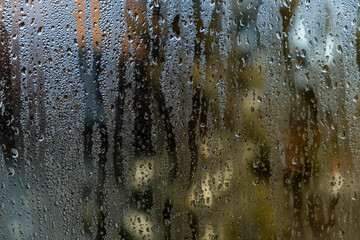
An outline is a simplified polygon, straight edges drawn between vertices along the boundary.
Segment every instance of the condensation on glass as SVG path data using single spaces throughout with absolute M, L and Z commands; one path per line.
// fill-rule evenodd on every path
M 76 1 L 0 0 L 0 239 L 346 239 L 355 239 L 358 235 L 360 198 L 359 172 L 360 144 L 359 101 L 360 42 L 359 3 L 354 0 L 285 0 L 279 1 L 241 0 L 152 0 Z

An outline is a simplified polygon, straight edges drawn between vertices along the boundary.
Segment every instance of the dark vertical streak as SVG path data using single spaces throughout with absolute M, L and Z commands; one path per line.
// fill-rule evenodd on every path
M 133 132 L 134 138 L 135 156 L 136 160 L 142 160 L 153 156 L 154 154 L 151 137 L 152 122 L 151 101 L 152 90 L 151 79 L 147 71 L 149 61 L 140 56 L 135 53 L 133 62 L 134 68 L 134 72 L 132 81 L 129 85 L 133 91 L 133 103 L 132 107 L 135 116 L 134 121 L 134 127 Z M 115 113 L 114 155 L 114 168 L 115 176 L 122 193 L 127 194 L 124 187 L 126 170 L 124 167 L 124 156 L 121 155 L 123 145 L 123 141 L 121 134 L 124 122 L 124 104 L 127 85 L 126 77 L 128 57 L 127 44 L 131 45 L 133 41 L 127 42 L 128 39 L 124 39 L 123 51 L 120 56 L 119 71 L 118 96 L 116 100 Z M 127 18 L 129 38 L 141 42 L 141 46 L 136 46 L 137 50 L 148 53 L 149 39 L 146 30 L 143 32 L 137 22 L 132 23 L 133 14 L 136 13 L 141 18 L 147 15 L 145 11 L 138 11 L 145 8 L 145 2 L 137 2 L 128 0 L 126 4 L 129 8 L 133 7 L 133 11 Z M 152 210 L 153 202 L 153 190 L 150 188 L 145 191 L 133 191 L 130 198 L 126 202 L 133 207 L 148 213 Z M 124 221 L 121 227 L 120 234 L 122 238 L 131 239 L 130 235 L 124 228 Z
M 35 152 L 39 169 L 37 174 L 39 175 L 39 185 L 46 182 L 46 174 L 45 170 L 42 170 L 42 165 L 46 164 L 45 152 L 46 148 L 46 141 L 39 141 L 40 138 L 46 138 L 47 119 L 46 118 L 46 108 L 45 104 L 46 98 L 46 93 L 44 87 L 46 79 L 45 80 L 43 68 L 44 64 L 44 42 L 42 34 L 38 34 L 34 33 L 35 37 L 37 34 L 36 40 L 36 47 L 34 50 L 36 57 L 32 67 L 35 73 L 37 87 L 34 90 L 34 99 L 29 99 L 32 101 L 37 102 L 35 112 L 37 118 L 35 123 L 37 123 L 36 130 L 35 140 L 36 144 L 36 148 Z M 37 18 L 37 27 L 38 25 L 37 33 L 39 33 L 39 29 L 43 29 L 44 24 L 43 19 L 43 15 L 42 6 L 43 2 L 37 2 L 35 6 L 34 17 Z M 48 198 L 44 197 L 45 201 L 49 200 Z M 43 191 L 47 191 L 44 188 Z
M 152 95 L 150 78 L 146 70 L 146 63 L 141 60 L 135 60 L 135 69 L 133 82 L 134 86 L 133 108 L 135 113 L 134 132 L 133 130 L 134 137 L 135 157 L 140 159 L 150 157 L 154 154 L 151 138 L 152 119 L 152 115 L 150 107 L 151 93 Z M 118 95 L 116 102 L 115 122 L 114 147 L 114 170 L 116 178 L 120 188 L 124 191 L 124 187 L 122 185 L 125 181 L 125 177 L 124 158 L 121 154 L 121 150 L 123 146 L 123 140 L 121 136 L 121 132 L 124 121 L 124 113 L 125 91 L 128 86 L 126 84 L 126 70 L 125 57 L 120 57 Z M 150 212 L 153 205 L 153 194 L 152 189 L 149 189 L 143 193 L 144 192 L 132 192 L 130 201 L 133 206 L 136 206 L 145 212 Z M 124 228 L 120 233 L 122 237 L 127 239 L 131 238 L 130 237 Z
M 9 34 L 6 30 L 2 22 L 0 22 L 0 62 L 1 60 L 0 69 L 0 83 L 1 91 L 4 93 L 1 111 L 0 126 L 0 130 L 1 144 L 4 144 L 3 153 L 4 153 L 5 163 L 7 167 L 14 167 L 14 160 L 11 153 L 11 149 L 15 147 L 15 136 L 13 122 L 13 115 L 15 110 L 12 106 L 15 101 L 14 96 L 16 96 L 13 92 L 13 83 L 11 78 L 12 74 L 12 69 L 10 60 L 9 47 L 9 40 L 10 42 Z
M 314 136 L 313 139 L 313 143 L 310 148 L 309 153 L 311 154 L 304 154 L 304 178 L 307 182 L 313 174 L 318 168 L 317 164 L 316 153 L 320 145 L 320 135 L 319 130 L 317 124 L 317 117 L 318 113 L 316 96 L 312 88 L 308 91 L 303 93 L 303 100 L 308 110 L 305 118 L 309 120 L 307 125 L 310 127 L 310 130 Z M 308 131 L 306 134 L 305 144 L 310 140 L 309 137 L 310 132 Z
M 189 146 L 191 159 L 190 166 L 190 180 L 189 187 L 191 187 L 191 184 L 195 176 L 195 173 L 199 155 L 196 135 L 196 126 L 198 122 L 199 115 L 200 97 L 200 90 L 196 88 L 195 93 L 192 99 L 193 104 L 192 108 L 192 112 L 190 116 L 190 120 L 188 124 Z M 189 221 L 192 234 L 192 239 L 196 239 L 196 236 L 198 232 L 197 222 L 197 218 L 196 215 L 191 212 L 189 212 Z
M 161 34 L 160 28 L 161 28 L 159 21 L 161 17 L 161 8 L 159 6 L 153 8 L 153 20 L 152 25 L 155 31 L 159 33 L 154 33 L 155 37 L 151 39 L 152 43 L 152 49 L 151 53 L 154 61 L 156 63 L 153 69 L 151 82 L 155 100 L 157 104 L 159 113 L 162 118 L 165 130 L 165 137 L 167 145 L 167 151 L 170 162 L 169 177 L 170 184 L 174 184 L 177 177 L 179 165 L 176 149 L 176 144 L 175 135 L 170 116 L 171 110 L 170 108 L 166 106 L 166 100 L 160 82 L 160 77 L 165 58 L 163 49 L 166 42 L 165 34 Z M 163 212 L 163 222 L 165 233 L 164 235 L 165 239 L 172 239 L 171 230 L 171 221 L 170 217 L 173 206 L 171 196 L 167 196 Z M 180 31 L 179 20 L 181 16 L 177 15 L 173 23 L 174 32 L 179 36 L 181 32 Z
M 191 155 L 190 172 L 190 178 L 193 179 L 194 177 L 198 159 L 198 149 L 196 135 L 196 127 L 198 123 L 200 107 L 200 93 L 199 89 L 194 89 L 195 93 L 193 97 L 192 98 L 192 103 L 193 103 L 192 107 L 192 111 L 190 117 L 188 132 L 189 138 L 189 146 Z
M 196 79 L 197 76 L 190 76 L 195 84 L 193 92 L 194 94 L 192 98 L 192 109 L 190 117 L 188 124 L 189 147 L 191 159 L 190 166 L 190 175 L 189 188 L 190 188 L 194 180 L 196 169 L 198 162 L 199 155 L 198 151 L 197 136 L 197 130 L 200 116 L 201 98 L 201 94 L 200 83 L 201 79 Z M 202 46 L 206 39 L 203 32 L 203 22 L 201 18 L 201 2 L 198 0 L 193 0 L 194 15 L 196 31 L 196 36 L 194 50 L 194 63 L 196 70 L 200 70 L 201 66 L 201 56 L 205 50 Z M 198 231 L 197 216 L 193 213 L 189 211 L 189 222 L 192 234 L 192 239 L 197 239 Z M 203 111 L 202 119 L 204 122 L 205 114 Z
M 189 128 L 188 132 L 189 138 L 189 148 L 191 156 L 190 171 L 190 180 L 189 185 L 190 187 L 193 183 L 199 159 L 197 140 L 197 133 L 198 126 L 200 123 L 199 134 L 200 140 L 208 133 L 207 123 L 207 119 L 210 106 L 209 105 L 209 100 L 210 96 L 208 95 L 211 87 L 208 86 L 209 82 L 204 83 L 206 86 L 204 90 L 200 86 L 201 79 L 195 79 L 197 76 L 192 76 L 193 80 L 195 83 L 194 90 L 194 94 L 192 98 L 192 109 L 190 119 L 188 124 Z M 216 37 L 216 34 L 222 30 L 221 21 L 222 1 L 218 0 L 214 2 L 215 8 L 213 11 L 208 33 L 205 35 L 203 30 L 204 30 L 203 22 L 201 18 L 201 2 L 198 0 L 193 0 L 194 14 L 196 32 L 196 36 L 194 50 L 194 65 L 197 71 L 201 69 L 201 56 L 205 55 L 206 63 L 210 63 L 214 57 L 213 43 L 218 44 Z M 190 218 L 190 226 L 192 230 L 192 238 L 196 240 L 198 233 L 198 220 L 195 214 L 189 212 Z
M 115 102 L 115 118 L 114 147 L 113 161 L 114 169 L 114 173 L 116 180 L 117 184 L 121 191 L 119 192 L 125 195 L 126 193 L 124 186 L 125 182 L 125 172 L 126 170 L 124 164 L 124 156 L 122 155 L 123 139 L 121 135 L 124 122 L 124 108 L 126 89 L 128 87 L 126 84 L 126 58 L 122 55 L 120 58 L 118 80 L 119 78 L 118 85 L 118 96 Z M 126 230 L 123 222 L 120 227 L 120 231 L 119 233 L 122 239 L 132 239 L 128 232 Z
M 85 109 L 84 130 L 83 134 L 84 138 L 84 157 L 85 175 L 86 177 L 85 184 L 83 187 L 83 197 L 85 200 L 83 204 L 86 205 L 88 204 L 88 197 L 90 196 L 92 189 L 92 184 L 90 179 L 89 174 L 93 170 L 92 157 L 92 136 L 93 132 L 91 115 L 89 116 L 90 107 L 91 103 L 91 94 L 86 92 L 87 84 L 87 76 L 85 70 L 87 68 L 86 61 L 86 49 L 79 49 L 79 66 L 80 78 L 83 83 L 84 81 L 85 97 Z M 91 212 L 86 212 L 83 217 L 84 223 L 84 227 L 85 235 L 91 236 L 91 227 L 90 223 L 85 220 L 87 219 L 91 219 Z
M 87 180 L 83 190 L 83 197 L 86 198 L 90 195 L 93 188 L 91 181 L 88 176 L 94 170 L 92 153 L 93 149 L 93 127 L 98 125 L 101 141 L 98 158 L 98 177 L 97 184 L 95 187 L 96 194 L 97 222 L 97 230 L 96 239 L 102 239 L 106 236 L 105 221 L 105 213 L 103 210 L 105 197 L 104 186 L 106 173 L 105 169 L 107 161 L 108 141 L 107 128 L 106 124 L 107 120 L 102 96 L 100 92 L 99 77 L 101 73 L 101 53 L 94 51 L 94 60 L 90 74 L 86 74 L 83 69 L 86 69 L 86 56 L 85 51 L 79 49 L 79 62 L 81 67 L 80 76 L 84 83 L 84 87 L 86 95 L 85 98 L 86 106 L 85 104 L 84 133 L 84 161 Z M 84 229 L 86 234 L 91 234 L 90 224 L 84 221 Z M 87 204 L 85 200 L 83 204 Z M 84 216 L 88 218 L 92 216 Z M 92 115 L 95 111 L 95 116 Z
M 286 151 L 286 161 L 287 167 L 284 176 L 284 185 L 291 191 L 293 204 L 295 221 L 295 227 L 297 232 L 304 236 L 303 222 L 301 214 L 303 207 L 303 195 L 304 187 L 309 187 L 310 178 L 312 175 L 316 177 L 314 173 L 318 168 L 317 164 L 316 154 L 320 144 L 320 136 L 317 124 L 317 102 L 315 94 L 312 88 L 306 90 L 298 89 L 293 78 L 292 69 L 292 65 L 290 53 L 289 34 L 291 23 L 291 19 L 294 15 L 294 11 L 300 1 L 292 1 L 289 8 L 283 7 L 279 9 L 283 20 L 283 38 L 282 43 L 285 66 L 286 77 L 290 78 L 289 84 L 291 95 L 295 98 L 299 99 L 299 103 L 293 100 L 291 104 L 290 121 L 289 125 L 290 131 L 290 139 Z M 316 225 L 319 223 L 324 224 L 323 213 L 318 210 L 315 202 L 316 198 L 309 198 L 310 225 L 313 229 L 315 237 L 319 230 Z M 310 140 L 309 136 L 311 132 L 313 135 L 313 143 L 308 150 L 307 145 Z M 293 165 L 294 158 L 298 163 Z M 291 185 L 286 184 L 290 179 Z M 334 201 L 332 208 L 337 204 Z M 316 223 L 314 218 L 319 218 Z
M 13 62 L 13 66 L 10 57 L 10 36 L 4 24 L 0 18 L 0 91 L 2 95 L 0 111 L 0 141 L 1 151 L 3 155 L 6 168 L 7 168 L 11 185 L 7 193 L 3 197 L 3 204 L 6 198 L 11 199 L 16 202 L 21 202 L 21 199 L 24 195 L 24 191 L 23 187 L 24 181 L 24 161 L 22 161 L 20 149 L 22 136 L 22 131 L 20 123 L 20 112 L 21 108 L 20 95 L 20 88 L 17 84 L 19 79 L 19 72 L 17 72 L 18 60 Z M 16 215 L 21 210 L 12 206 L 6 207 L 4 212 L 5 214 L 1 216 L 5 221 L 8 221 Z M 12 40 L 13 47 L 12 51 L 18 58 L 18 40 Z M 15 22 L 18 16 L 18 12 L 14 11 L 13 27 L 12 32 L 17 32 L 14 22 Z M 19 156 L 15 157 L 13 150 L 17 149 Z M 3 235 L 10 234 L 10 232 L 4 231 Z
M 115 177 L 118 183 L 121 187 L 121 183 L 124 183 L 125 181 L 123 173 L 125 171 L 123 163 L 123 158 L 121 155 L 121 149 L 123 145 L 123 140 L 121 135 L 121 131 L 123 126 L 124 119 L 123 117 L 124 113 L 124 109 L 126 82 L 126 65 L 125 61 L 126 61 L 125 57 L 120 57 L 119 70 L 118 79 L 119 77 L 118 86 L 118 96 L 115 103 L 115 122 L 114 145 L 114 149 L 113 160 Z
M 85 108 L 84 131 L 83 133 L 84 137 L 84 161 L 86 181 L 83 189 L 83 197 L 85 200 L 83 204 L 86 205 L 88 204 L 88 197 L 90 196 L 92 189 L 92 184 L 89 175 L 92 171 L 94 167 L 92 161 L 92 147 L 93 143 L 92 140 L 93 130 L 92 125 L 93 123 L 91 115 L 91 107 L 90 109 L 92 99 L 91 98 L 91 94 L 86 91 L 88 82 L 88 77 L 85 71 L 87 67 L 86 60 L 86 49 L 79 49 L 79 53 L 80 79 L 84 82 L 85 96 Z M 91 236 L 91 227 L 90 223 L 86 221 L 86 218 L 91 219 L 91 215 L 84 215 L 84 228 L 85 234 Z
M 190 186 L 193 179 L 198 159 L 198 149 L 196 135 L 196 130 L 200 113 L 200 103 L 201 93 L 200 86 L 196 85 L 194 89 L 194 95 L 192 99 L 192 110 L 189 122 L 189 128 L 188 132 L 189 136 L 189 146 L 191 155 L 190 172 Z M 193 0 L 196 35 L 194 50 L 194 63 L 196 68 L 200 70 L 200 65 L 201 59 L 200 57 L 203 53 L 202 44 L 205 37 L 202 31 L 203 29 L 203 23 L 201 17 L 201 4 L 199 0 Z M 191 76 L 194 82 L 196 76 Z M 199 85 L 200 83 L 195 82 Z
M 170 120 L 170 116 L 171 110 L 166 106 L 166 102 L 165 98 L 160 82 L 160 77 L 153 73 L 151 76 L 151 80 L 154 98 L 157 103 L 159 113 L 162 117 L 165 129 L 165 135 L 167 146 L 167 150 L 170 161 L 171 168 L 170 171 L 170 181 L 174 181 L 177 177 L 178 165 L 178 159 L 176 151 L 176 143 L 174 131 L 173 127 Z M 152 68 L 157 68 L 160 72 L 164 63 L 164 44 L 166 43 L 165 34 L 157 34 L 152 40 L 152 49 L 151 54 L 156 65 Z M 161 17 L 161 10 L 159 5 L 158 7 L 154 7 L 153 14 L 153 28 L 160 31 L 160 25 L 159 20 Z M 177 22 L 176 26 L 178 34 L 180 34 L 180 29 Z M 179 16 L 177 19 L 179 22 Z M 161 42 L 161 37 L 163 38 Z
M 163 222 L 165 229 L 165 231 L 164 238 L 167 240 L 173 239 L 171 237 L 171 211 L 173 207 L 170 200 L 168 199 L 167 199 L 164 205 L 163 216 Z
M 304 124 L 296 122 L 297 116 L 297 108 L 296 103 L 293 102 L 291 105 L 290 120 L 290 140 L 289 145 L 286 150 L 287 166 L 285 170 L 284 178 L 284 182 L 285 186 L 289 188 L 292 194 L 293 200 L 294 215 L 296 223 L 296 231 L 302 233 L 303 230 L 301 218 L 302 198 L 302 190 L 299 184 L 303 179 L 303 172 L 302 174 L 303 167 L 301 157 L 302 159 L 303 147 L 304 143 L 301 141 L 300 137 L 304 132 Z M 293 15 L 296 1 L 288 7 L 281 7 L 280 12 L 282 19 L 283 27 L 282 36 L 283 34 L 282 43 L 282 47 L 284 59 L 286 77 L 291 79 L 293 75 L 291 72 L 292 66 L 290 54 L 289 49 L 290 49 L 288 36 L 290 28 L 290 22 Z M 290 90 L 293 97 L 296 91 L 295 86 L 294 80 L 289 82 Z M 300 169 L 299 171 L 294 170 L 292 163 L 296 157 Z M 290 187 L 286 184 L 289 178 L 291 181 Z M 294 150 L 298 147 L 301 149 L 299 152 Z
M 139 58 L 135 55 L 135 59 L 133 63 L 135 67 L 133 83 L 134 87 L 133 107 L 135 115 L 134 131 L 135 143 L 134 141 L 135 151 L 135 156 L 140 158 L 154 155 L 154 152 L 151 139 L 152 114 L 150 109 L 151 103 L 152 96 L 157 104 L 159 113 L 161 116 L 164 124 L 168 155 L 170 160 L 170 182 L 172 182 L 177 178 L 178 163 L 174 130 L 170 120 L 170 110 L 166 105 L 166 100 L 161 88 L 159 71 L 161 71 L 164 59 L 161 42 L 161 33 L 159 32 L 152 40 L 148 34 L 139 36 L 142 39 L 135 39 L 144 42 L 144 50 L 149 52 L 149 47 L 151 42 L 153 47 L 151 53 L 153 60 L 156 64 L 153 68 L 149 67 L 151 62 L 147 59 Z M 124 106 L 126 83 L 126 56 L 125 51 L 120 58 L 119 71 L 119 82 L 118 91 L 119 95 L 116 101 L 114 149 L 114 156 L 115 176 L 120 185 L 124 180 L 124 167 L 123 158 L 120 153 L 123 145 L 122 141 L 121 132 L 123 124 Z M 132 194 L 132 199 L 137 199 L 143 201 L 142 210 L 147 212 L 151 210 L 153 203 L 148 201 L 153 198 L 152 194 L 153 190 L 149 188 L 144 195 L 137 192 Z M 167 238 L 171 239 L 171 233 L 170 231 L 171 223 L 165 220 L 171 213 L 172 207 L 165 203 L 164 218 L 164 225 Z M 153 6 L 153 28 L 155 32 L 160 30 L 159 20 L 161 16 L 160 10 L 160 6 Z M 172 202 L 168 198 L 167 203 Z M 134 33 L 133 38 L 138 33 Z M 145 15 L 145 12 L 140 13 Z
M 146 63 L 142 61 L 135 61 L 135 65 L 134 82 L 135 85 L 133 101 L 133 108 L 135 113 L 134 134 L 135 140 L 134 144 L 135 148 L 135 156 L 149 156 L 153 154 L 153 149 L 151 139 L 151 133 L 152 119 L 150 107 L 151 88 L 150 87 L 150 79 L 146 71 Z
M 106 173 L 105 169 L 107 161 L 108 141 L 107 129 L 106 125 L 107 119 L 104 107 L 104 104 L 102 96 L 100 92 L 99 80 L 98 79 L 101 73 L 101 53 L 94 52 L 94 62 L 93 66 L 94 70 L 94 81 L 96 92 L 96 100 L 98 104 L 96 111 L 96 120 L 99 126 L 100 136 L 101 139 L 100 152 L 98 156 L 99 160 L 98 165 L 99 172 L 98 173 L 98 181 L 96 197 L 96 201 L 97 205 L 100 209 L 99 210 L 98 223 L 98 227 L 96 239 L 102 239 L 106 236 L 105 221 L 104 203 L 105 199 L 105 181 Z
M 356 56 L 357 68 L 359 72 L 360 70 L 360 33 L 359 26 L 355 29 L 357 29 L 356 32 L 356 46 L 355 44 L 356 50 Z
M 6 29 L 4 24 L 0 19 L 0 89 L 3 95 L 2 98 L 2 106 L 0 109 L 0 143 L 4 157 L 6 167 L 14 169 L 14 175 L 11 180 L 15 183 L 14 187 L 12 188 L 8 197 L 15 199 L 20 202 L 23 193 L 23 189 L 25 165 L 21 158 L 22 129 L 20 122 L 21 105 L 20 96 L 19 46 L 18 39 L 10 40 L 10 35 Z M 12 26 L 12 34 L 18 33 L 18 27 L 16 23 L 15 25 L 19 12 L 15 10 L 13 5 L 14 15 Z M 18 58 L 15 61 L 11 62 L 10 51 Z M 15 157 L 14 150 L 18 151 L 18 156 Z M 10 50 L 10 41 L 12 41 L 13 48 Z M 9 175 L 12 175 L 13 173 L 9 171 Z
M 18 128 L 18 132 L 15 136 L 15 148 L 21 151 L 22 149 L 18 147 L 23 145 L 23 133 L 21 124 L 20 120 L 20 116 L 22 108 L 21 95 L 21 86 L 20 63 L 20 52 L 19 39 L 17 38 L 12 40 L 12 44 L 13 48 L 12 51 L 16 59 L 12 61 L 12 67 L 11 65 L 12 72 L 11 77 L 13 78 L 12 83 L 10 89 L 13 89 L 9 93 L 12 97 L 11 105 L 13 110 L 12 113 L 14 122 L 13 123 L 13 131 Z M 20 12 L 16 7 L 17 1 L 13 1 L 12 6 L 12 11 L 14 12 L 13 16 L 12 27 L 12 34 L 19 34 L 19 29 L 18 20 Z M 24 161 L 18 161 L 19 175 L 19 179 L 24 182 L 25 172 L 25 166 Z M 19 153 L 20 157 L 22 155 L 20 151 Z

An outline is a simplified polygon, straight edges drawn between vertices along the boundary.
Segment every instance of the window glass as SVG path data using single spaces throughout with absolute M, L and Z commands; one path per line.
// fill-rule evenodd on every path
M 358 234 L 359 183 L 360 131 L 358 96 L 359 92 L 360 44 L 359 3 L 354 0 L 284 0 L 278 1 L 242 0 L 140 0 L 84 1 L 0 0 L 0 237 L 6 239 L 278 239 L 354 239 Z

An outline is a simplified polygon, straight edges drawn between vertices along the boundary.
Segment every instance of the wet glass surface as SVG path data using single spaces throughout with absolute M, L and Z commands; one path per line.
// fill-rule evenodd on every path
M 359 104 L 360 42 L 359 3 L 354 0 L 293 0 L 271 1 L 249 0 L 154 0 L 74 1 L 0 0 L 0 238 L 5 239 L 345 239 L 355 239 L 358 234 L 360 184 L 358 162 L 360 155 Z

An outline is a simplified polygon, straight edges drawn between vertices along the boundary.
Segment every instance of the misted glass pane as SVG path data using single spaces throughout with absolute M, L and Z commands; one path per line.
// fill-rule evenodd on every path
M 113 0 L 109 1 L 63 0 L 0 0 L 0 239 L 278 239 L 356 239 L 359 233 L 360 208 L 360 171 L 358 164 L 360 157 L 360 106 L 358 100 L 360 81 L 360 4 L 354 0 L 182 0 Z

